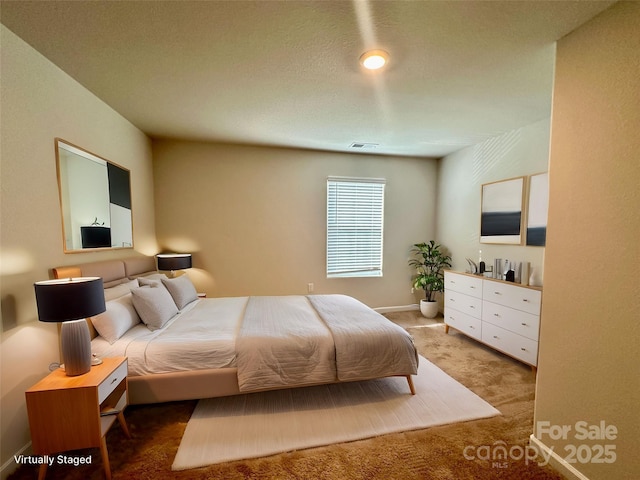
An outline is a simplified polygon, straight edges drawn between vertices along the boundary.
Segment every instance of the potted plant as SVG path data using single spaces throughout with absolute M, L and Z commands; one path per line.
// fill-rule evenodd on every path
M 429 243 L 424 243 L 414 244 L 411 252 L 416 258 L 409 259 L 409 266 L 416 268 L 417 272 L 413 284 L 414 288 L 425 290 L 425 299 L 421 300 L 420 305 L 420 309 L 423 315 L 428 318 L 434 318 L 438 312 L 438 305 L 435 298 L 435 293 L 444 291 L 444 274 L 443 269 L 446 267 L 451 267 L 450 261 L 451 257 L 445 254 L 441 251 L 441 245 L 436 244 L 434 240 L 430 240 Z

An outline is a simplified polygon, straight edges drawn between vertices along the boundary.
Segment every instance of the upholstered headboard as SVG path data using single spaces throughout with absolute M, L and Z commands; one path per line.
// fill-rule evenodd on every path
M 108 288 L 149 273 L 156 272 L 156 268 L 155 257 L 139 256 L 116 260 L 109 260 L 69 266 L 55 267 L 53 271 L 54 278 L 65 278 L 83 276 L 95 276 L 103 278 L 104 288 Z
M 155 257 L 138 256 L 117 260 L 109 260 L 69 266 L 56 267 L 52 269 L 54 278 L 58 279 L 63 278 L 89 276 L 102 277 L 105 288 L 110 288 L 129 281 L 141 276 L 157 272 L 156 267 Z M 96 337 L 97 333 L 90 319 L 87 319 L 92 338 Z

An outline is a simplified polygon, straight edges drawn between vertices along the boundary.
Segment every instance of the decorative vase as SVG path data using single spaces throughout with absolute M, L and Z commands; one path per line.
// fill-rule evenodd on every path
M 542 281 L 541 276 L 538 269 L 537 268 L 533 268 L 532 267 L 531 272 L 529 279 L 529 285 L 532 286 L 541 287 L 542 285 Z
M 434 301 L 430 302 L 426 300 L 420 300 L 420 310 L 423 316 L 427 318 L 435 318 L 438 313 L 438 302 Z

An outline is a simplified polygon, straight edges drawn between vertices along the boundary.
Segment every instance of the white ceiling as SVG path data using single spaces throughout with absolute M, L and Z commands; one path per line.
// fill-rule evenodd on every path
M 352 142 L 367 142 L 380 145 L 367 153 L 439 157 L 486 139 L 550 116 L 555 41 L 614 3 L 605 1 L 213 1 L 2 1 L 0 15 L 2 23 L 150 136 L 350 152 Z M 374 48 L 385 49 L 392 57 L 386 70 L 375 74 L 363 71 L 357 61 L 363 51 Z

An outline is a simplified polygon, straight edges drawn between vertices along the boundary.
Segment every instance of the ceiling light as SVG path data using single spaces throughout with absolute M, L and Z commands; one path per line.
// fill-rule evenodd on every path
M 387 62 L 389 57 L 388 53 L 382 50 L 372 50 L 364 53 L 360 58 L 360 63 L 366 68 L 370 70 L 377 70 L 383 67 Z

